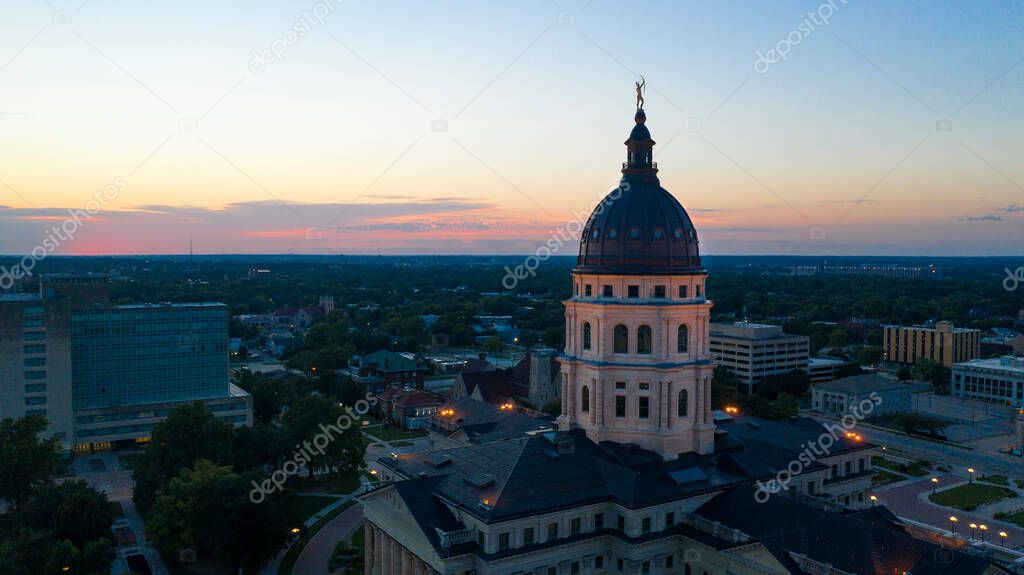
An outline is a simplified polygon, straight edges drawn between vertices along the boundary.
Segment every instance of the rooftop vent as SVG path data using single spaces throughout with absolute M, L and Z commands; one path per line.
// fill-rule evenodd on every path
M 495 475 L 488 473 L 479 473 L 465 476 L 464 480 L 475 487 L 480 488 L 485 488 L 495 484 Z
M 548 458 L 552 460 L 556 460 L 560 459 L 560 457 L 559 453 L 553 450 L 547 450 L 546 449 L 545 454 Z
M 693 467 L 684 469 L 675 471 L 673 471 L 668 473 L 669 477 L 678 485 L 685 485 L 709 479 L 707 475 L 701 468 Z
M 441 467 L 451 463 L 452 459 L 449 455 L 442 453 L 436 453 L 429 456 L 426 461 L 426 463 L 434 467 Z

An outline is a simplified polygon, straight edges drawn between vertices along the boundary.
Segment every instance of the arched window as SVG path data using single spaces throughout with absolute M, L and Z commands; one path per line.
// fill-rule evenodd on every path
M 644 325 L 639 327 L 637 334 L 637 354 L 652 354 L 652 335 L 651 328 L 648 326 Z
M 685 324 L 681 324 L 678 328 L 677 337 L 677 352 L 682 354 L 688 352 L 688 328 Z
M 628 330 L 626 326 L 622 325 L 617 325 L 614 330 L 614 353 L 628 353 Z
M 590 322 L 584 322 L 583 327 L 583 350 L 590 350 L 591 348 L 592 330 Z
M 590 410 L 590 394 L 588 386 L 584 385 L 581 390 L 581 411 L 587 414 Z
M 688 416 L 688 392 L 685 388 L 679 392 L 678 397 L 677 415 L 681 418 Z

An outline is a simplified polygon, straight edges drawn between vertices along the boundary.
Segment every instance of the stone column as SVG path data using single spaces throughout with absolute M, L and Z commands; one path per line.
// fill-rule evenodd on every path
M 364 534 L 364 575 L 373 575 L 374 555 L 373 543 L 374 537 L 374 527 L 368 521 L 365 525 Z
M 374 527 L 374 550 L 373 575 L 383 575 L 384 547 L 384 542 L 385 534 L 380 528 Z

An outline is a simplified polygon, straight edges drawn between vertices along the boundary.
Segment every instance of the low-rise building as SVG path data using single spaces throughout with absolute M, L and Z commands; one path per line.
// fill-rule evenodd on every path
M 806 336 L 786 334 L 781 326 L 743 322 L 735 323 L 710 323 L 710 353 L 717 364 L 726 368 L 738 378 L 752 392 L 755 385 L 768 376 L 784 374 L 795 369 L 808 370 L 810 339 Z
M 813 357 L 809 359 L 807 371 L 812 383 L 821 383 L 831 381 L 838 379 L 843 370 L 851 368 L 855 362 L 834 358 L 821 358 Z
M 384 390 L 376 395 L 378 401 L 376 407 L 379 417 L 386 420 L 390 420 L 406 430 L 420 429 L 424 428 L 433 415 L 437 413 L 444 400 L 438 395 L 425 391 L 413 388 L 404 388 L 393 386 L 387 386 Z
M 422 390 L 424 386 L 424 376 L 428 368 L 420 365 L 416 360 L 401 354 L 385 350 L 380 350 L 372 353 L 360 356 L 353 356 L 349 365 L 349 376 L 356 382 L 375 392 L 383 391 L 387 386 L 396 386 L 402 388 L 409 387 Z
M 829 382 L 812 385 L 812 408 L 823 413 L 840 417 L 849 414 L 853 415 L 864 414 L 863 406 L 868 402 L 874 405 L 869 412 L 871 416 L 908 412 L 911 408 L 911 385 L 875 374 L 866 374 L 844 378 Z
M 537 348 L 532 350 L 512 367 L 487 371 L 461 372 L 457 375 L 449 394 L 452 400 L 470 396 L 479 401 L 497 405 L 508 403 L 526 404 L 535 409 L 540 409 L 546 402 L 560 397 L 562 377 L 560 364 L 557 360 L 557 353 L 553 350 L 545 348 Z
M 951 371 L 952 394 L 958 397 L 987 400 L 1020 408 L 1024 406 L 1024 357 L 1005 356 L 1000 358 L 988 359 L 976 359 L 954 364 Z
M 949 367 L 956 363 L 978 358 L 980 354 L 981 331 L 976 329 L 959 328 L 949 321 L 939 321 L 933 326 L 910 326 L 884 325 L 883 352 L 885 361 L 902 364 L 915 365 L 925 358 Z

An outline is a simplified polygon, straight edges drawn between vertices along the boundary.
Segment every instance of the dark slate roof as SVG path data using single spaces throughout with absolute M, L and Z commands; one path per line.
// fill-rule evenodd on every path
M 527 397 L 529 393 L 528 377 L 525 381 L 519 378 L 512 367 L 497 370 L 468 373 L 461 373 L 467 395 L 471 395 L 479 387 L 482 399 L 488 403 L 498 404 L 517 397 Z
M 812 418 L 804 417 L 786 421 L 775 421 L 741 415 L 730 422 L 725 422 L 717 424 L 717 431 L 726 433 L 730 441 L 735 441 L 745 446 L 747 451 L 769 460 L 783 458 L 788 462 L 811 444 L 818 445 L 822 436 L 828 433 L 828 429 Z M 874 448 L 873 444 L 845 437 L 841 429 L 836 431 L 834 442 L 827 450 L 833 455 L 846 452 Z
M 496 521 L 599 501 L 614 501 L 628 507 L 636 508 L 678 499 L 754 479 L 725 466 L 718 466 L 715 456 L 687 454 L 674 461 L 664 462 L 657 455 L 636 448 L 626 449 L 605 444 L 596 445 L 579 430 L 571 432 L 575 452 L 559 454 L 550 434 L 442 450 L 452 461 L 437 467 L 428 460 L 429 454 L 403 454 L 396 460 L 386 458 L 381 461 L 409 478 L 422 474 L 441 477 L 435 488 L 436 494 L 486 521 Z M 680 485 L 671 478 L 671 472 L 698 468 L 707 479 Z M 493 484 L 482 487 L 475 486 L 477 477 L 488 473 L 494 477 Z M 486 499 L 488 506 L 479 505 Z
M 721 493 L 696 510 L 696 514 L 741 531 L 759 540 L 778 559 L 796 573 L 800 573 L 790 553 L 798 553 L 847 572 L 861 574 L 921 573 L 931 575 L 981 575 L 991 564 L 988 560 L 942 549 L 937 545 L 916 539 L 906 533 L 897 524 L 886 524 L 880 512 L 845 514 L 826 511 L 813 505 L 785 497 L 771 497 L 767 502 L 759 503 L 755 498 L 755 488 L 742 486 Z
M 471 397 L 463 397 L 445 406 L 456 411 L 454 416 L 460 429 L 465 433 L 468 440 L 474 443 L 486 443 L 508 439 L 522 437 L 529 432 L 553 428 L 553 418 L 531 416 L 516 410 L 502 410 L 496 405 L 479 401 Z

